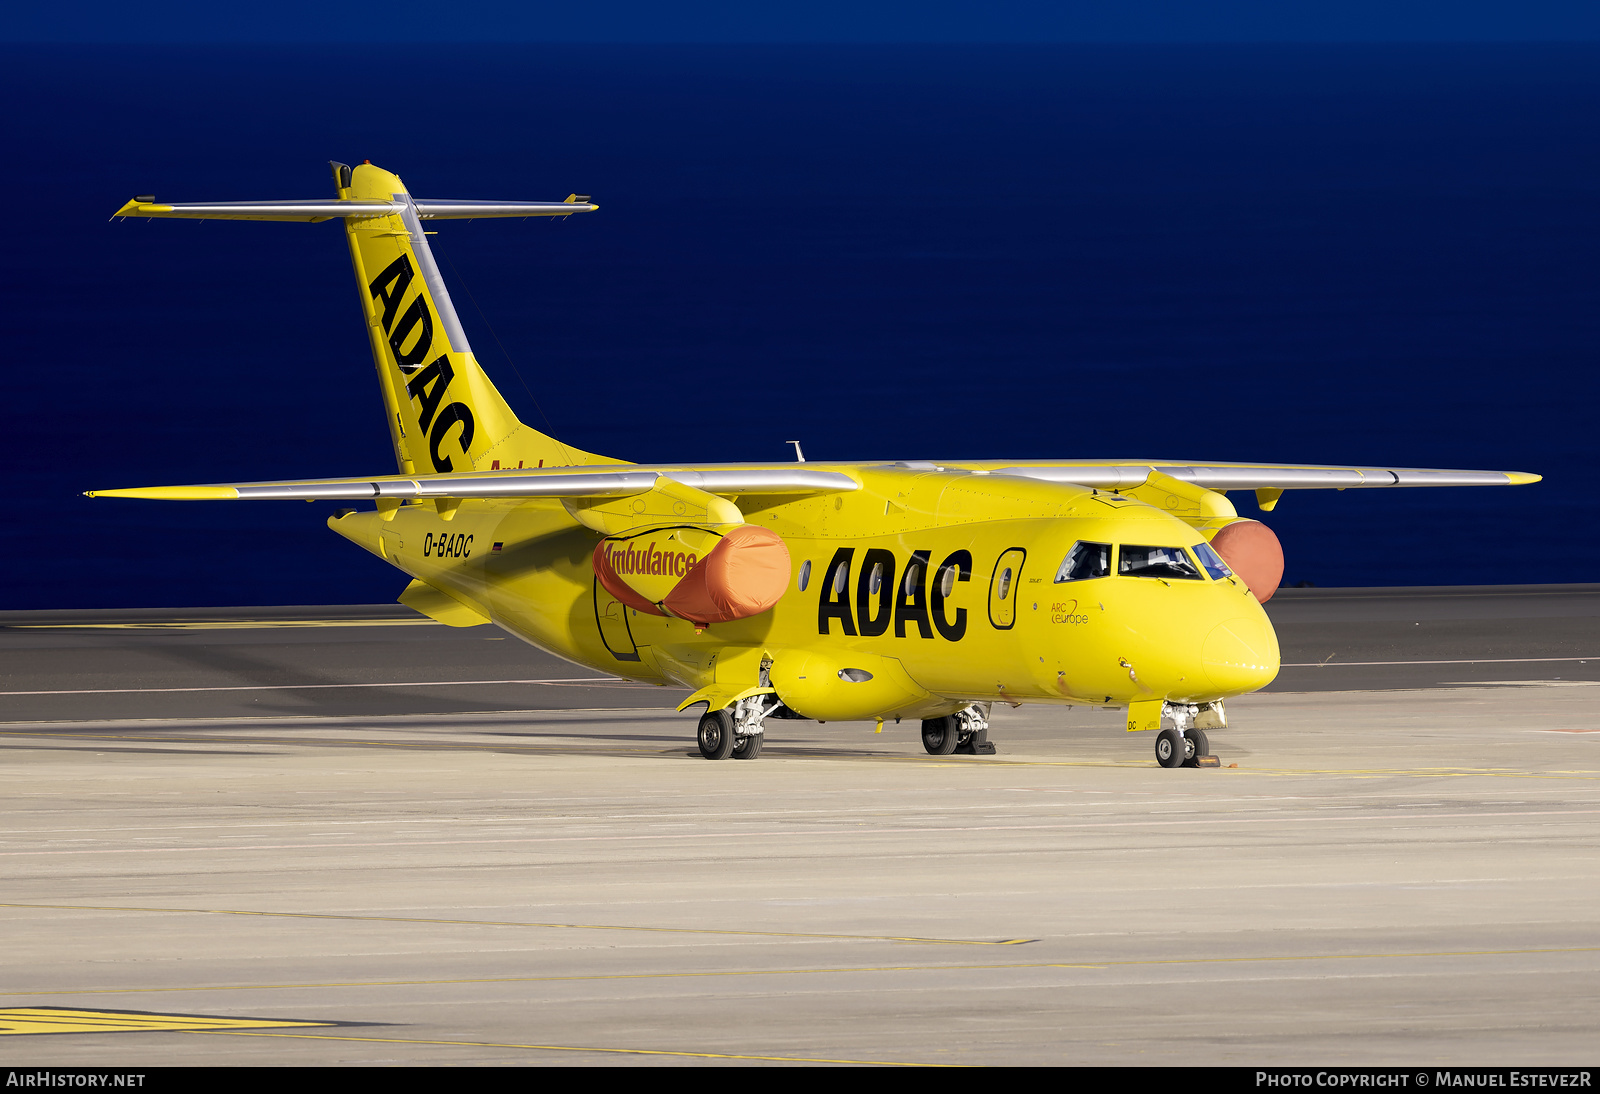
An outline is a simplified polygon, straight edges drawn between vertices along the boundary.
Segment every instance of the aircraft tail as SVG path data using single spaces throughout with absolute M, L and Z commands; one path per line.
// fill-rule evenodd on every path
M 520 422 L 476 360 L 426 240 L 423 220 L 571 215 L 596 208 L 575 195 L 564 202 L 435 201 L 412 198 L 400 178 L 369 163 L 354 167 L 332 162 L 338 200 L 165 204 L 146 196 L 127 203 L 115 216 L 304 221 L 343 220 L 399 470 L 405 475 L 615 463 L 622 462 L 573 448 Z

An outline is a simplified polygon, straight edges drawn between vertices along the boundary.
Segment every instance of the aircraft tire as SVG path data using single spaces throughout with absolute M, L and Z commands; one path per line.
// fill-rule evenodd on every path
M 760 733 L 736 738 L 731 754 L 735 760 L 749 760 L 757 758 L 761 751 L 764 741 L 764 735 Z
M 1156 757 L 1161 767 L 1168 768 L 1176 768 L 1185 764 L 1185 750 L 1184 737 L 1175 729 L 1162 729 L 1156 739 L 1155 747 Z
M 922 742 L 928 754 L 941 756 L 953 754 L 959 743 L 959 733 L 955 718 L 948 717 L 923 720 L 921 730 Z
M 723 710 L 708 711 L 700 719 L 697 734 L 697 743 L 703 757 L 709 760 L 725 760 L 734 750 L 735 739 L 731 714 Z
M 1185 749 L 1184 767 L 1199 767 L 1199 758 L 1210 755 L 1208 740 L 1204 732 L 1198 729 L 1190 729 L 1185 735 L 1184 741 Z

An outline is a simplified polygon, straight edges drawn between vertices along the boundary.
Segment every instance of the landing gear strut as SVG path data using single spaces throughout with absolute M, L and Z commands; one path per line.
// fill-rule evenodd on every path
M 994 755 L 997 748 L 987 740 L 989 704 L 974 704 L 961 711 L 943 718 L 929 719 L 922 722 L 921 734 L 924 747 L 929 754 L 941 756 L 959 752 L 974 755 Z

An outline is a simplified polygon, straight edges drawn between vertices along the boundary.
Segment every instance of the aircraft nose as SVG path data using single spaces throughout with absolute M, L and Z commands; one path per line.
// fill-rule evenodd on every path
M 1275 633 L 1263 614 L 1260 618 L 1242 617 L 1227 620 L 1213 628 L 1203 643 L 1202 660 L 1206 674 L 1218 689 L 1229 694 L 1241 694 L 1258 690 L 1275 679 L 1280 667 L 1280 652 Z

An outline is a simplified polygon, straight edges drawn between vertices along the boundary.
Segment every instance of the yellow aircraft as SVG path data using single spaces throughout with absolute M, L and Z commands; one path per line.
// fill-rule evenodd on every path
M 1205 731 L 1226 726 L 1224 700 L 1265 687 L 1279 671 L 1278 641 L 1261 606 L 1282 579 L 1282 550 L 1266 525 L 1238 515 L 1226 492 L 1251 489 L 1265 511 L 1288 489 L 1524 484 L 1539 480 L 1531 473 L 1198 463 L 1171 460 L 806 462 L 797 442 L 794 463 L 636 464 L 575 449 L 518 421 L 474 358 L 425 237 L 425 220 L 572 215 L 598 208 L 583 195 L 552 203 L 414 199 L 397 176 L 374 166 L 333 164 L 336 200 L 166 204 L 140 196 L 117 210 L 118 217 L 344 222 L 399 472 L 368 477 L 88 491 L 90 496 L 160 499 L 351 499 L 374 507 L 336 512 L 328 526 L 412 577 L 399 601 L 452 627 L 492 623 L 541 648 L 603 673 L 694 689 L 679 710 L 706 703 L 696 736 L 706 759 L 757 757 L 768 719 L 919 720 L 926 752 L 992 754 L 987 722 L 994 702 L 1126 707 L 1128 730 L 1156 730 L 1156 759 L 1166 767 L 1214 765 Z

